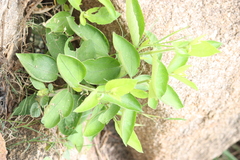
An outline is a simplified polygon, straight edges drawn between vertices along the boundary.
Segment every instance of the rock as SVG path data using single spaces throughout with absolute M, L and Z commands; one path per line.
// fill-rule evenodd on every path
M 2 160 L 6 160 L 7 150 L 6 149 L 5 142 L 1 134 L 0 135 L 0 159 Z
M 191 58 L 189 64 L 194 65 L 190 69 L 188 74 L 190 79 L 198 85 L 200 91 L 196 91 L 180 83 L 173 81 L 170 83 L 176 90 L 185 104 L 185 108 L 178 110 L 171 108 L 160 103 L 159 107 L 155 110 L 145 107 L 147 113 L 161 117 L 182 118 L 188 119 L 185 121 L 161 120 L 153 121 L 141 116 L 138 117 L 138 122 L 146 126 L 142 127 L 137 127 L 136 131 L 143 145 L 144 155 L 131 150 L 137 160 L 175 160 L 192 159 L 197 160 L 208 159 L 212 159 L 219 155 L 231 145 L 240 139 L 240 128 L 239 124 L 240 120 L 240 110 L 239 106 L 240 102 L 240 53 L 239 55 L 240 41 L 240 17 L 239 0 L 228 1 L 222 0 L 203 0 L 205 1 L 191 0 L 182 1 L 180 0 L 139 0 L 142 7 L 146 22 L 146 28 L 154 33 L 161 38 L 183 27 L 190 26 L 190 28 L 183 31 L 173 38 L 178 38 L 185 35 L 188 39 L 204 35 L 206 39 L 219 41 L 224 44 L 221 48 L 221 53 L 208 58 Z M 113 1 L 119 10 L 124 10 L 125 5 L 125 1 L 121 0 Z M 163 62 L 168 63 L 172 55 L 170 54 L 164 56 Z

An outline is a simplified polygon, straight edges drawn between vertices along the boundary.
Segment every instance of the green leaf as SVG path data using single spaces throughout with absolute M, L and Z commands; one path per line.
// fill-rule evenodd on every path
M 47 96 L 49 94 L 49 90 L 46 88 L 44 88 L 42 89 L 37 92 L 37 96 Z
M 76 58 L 65 55 L 60 54 L 57 58 L 57 65 L 60 73 L 62 77 L 68 84 L 68 85 L 74 89 L 75 88 L 79 88 L 79 85 L 81 81 L 82 81 L 86 74 L 86 69 L 84 65 L 77 59 Z
M 173 88 L 168 85 L 167 90 L 163 96 L 162 95 L 161 101 L 166 104 L 175 108 L 176 109 L 180 109 L 184 107 L 179 97 L 175 91 L 174 92 Z
M 80 11 L 81 9 L 80 10 L 81 1 L 83 0 L 68 0 L 71 5 L 77 10 Z
M 152 73 L 151 80 L 149 86 L 150 84 L 149 92 L 152 92 L 155 96 L 152 97 L 153 98 L 158 98 L 158 99 L 162 97 L 166 91 L 167 89 L 168 80 L 169 78 L 167 70 L 163 63 L 159 60 L 158 61 L 157 55 L 154 55 L 153 58 Z M 151 97 L 151 95 L 150 94 L 150 99 Z M 151 90 L 153 91 L 150 91 Z
M 122 139 L 125 145 L 127 145 L 128 142 L 133 132 L 135 123 L 136 121 L 136 112 L 131 110 L 125 109 L 124 108 L 123 113 L 121 119 L 120 124 Z
M 141 105 L 135 97 L 129 93 L 130 94 L 124 94 L 126 95 L 122 96 L 120 100 L 116 99 L 113 97 L 109 95 L 105 94 L 102 96 L 100 101 L 104 103 L 112 103 L 117 105 L 123 108 L 135 111 L 139 111 L 142 112 L 142 107 Z
M 148 83 L 151 78 L 151 76 L 149 75 L 140 75 L 134 78 L 135 79 L 139 80 L 138 81 L 137 86 L 136 84 L 135 89 L 138 89 L 146 91 L 149 90 L 149 83 Z
M 39 81 L 34 79 L 35 78 L 30 77 L 30 80 L 32 84 L 34 87 L 35 88 L 39 90 L 46 88 L 44 84 L 45 83 L 43 83 Z
M 47 104 L 48 106 L 49 98 L 48 96 L 42 96 L 44 97 L 39 97 L 39 100 L 38 101 L 41 107 L 45 107 Z
M 132 91 L 136 85 L 137 84 L 137 80 L 132 79 L 128 79 L 126 78 L 124 79 L 115 79 L 107 82 L 105 86 L 105 91 L 110 93 L 112 95 L 118 97 L 120 97 Z
M 44 115 L 41 121 L 43 121 L 42 122 L 46 128 L 51 128 L 57 125 L 62 117 L 67 117 L 71 112 L 74 104 L 72 94 L 66 89 L 65 89 L 56 94 L 51 100 L 49 104 L 45 109 L 44 111 Z
M 131 36 L 132 41 L 135 47 L 137 47 L 144 31 L 145 25 L 144 18 L 142 12 L 142 11 L 138 2 L 138 0 L 127 0 L 126 3 L 126 17 L 127 21 Z
M 180 54 L 175 54 L 174 58 L 173 58 L 167 68 L 169 74 L 173 72 L 177 69 L 185 65 L 187 62 L 189 58 L 189 56 L 179 55 Z
M 73 112 L 71 112 L 70 115 L 65 118 L 64 118 L 59 122 L 58 127 L 61 133 L 65 135 L 70 135 L 74 133 L 75 131 L 76 133 L 75 129 L 78 124 L 80 117 L 81 119 L 81 114 Z M 74 109 L 79 106 L 82 102 L 83 101 L 80 97 L 79 95 L 73 95 L 74 105 L 73 109 Z
M 99 121 L 104 124 L 108 124 L 111 119 L 113 119 L 113 117 L 117 114 L 120 109 L 121 108 L 117 105 L 113 104 L 111 104 L 110 108 L 105 111 L 99 116 L 98 121 Z
M 67 139 L 69 142 L 70 143 L 66 146 L 70 149 L 71 149 L 75 147 L 79 152 L 80 152 L 83 146 L 84 142 L 84 140 L 82 130 L 82 125 L 78 125 L 75 130 L 76 132 L 77 133 L 72 134 L 67 137 Z
M 99 114 L 91 118 L 87 123 L 85 129 L 83 133 L 84 136 L 88 137 L 97 135 L 105 126 L 104 124 L 98 121 L 98 119 L 101 113 L 99 113 Z
M 95 49 L 97 48 L 91 47 L 95 45 L 94 44 L 92 40 L 85 40 L 87 41 L 83 41 L 80 47 L 81 48 L 79 48 L 76 50 L 77 54 L 77 58 L 81 61 L 89 60 L 90 59 L 94 59 L 98 58 L 103 57 L 103 55 L 98 53 L 99 52 Z
M 141 153 L 143 153 L 142 147 L 140 142 L 134 130 L 131 135 L 127 144 L 128 145 L 135 149 L 137 151 Z M 122 136 L 121 134 L 119 122 L 115 121 L 115 128 L 117 132 L 120 136 L 121 138 Z
M 57 3 L 60 5 L 65 4 L 67 0 L 57 0 Z
M 174 74 L 175 75 L 170 75 L 173 77 L 184 83 L 192 88 L 196 90 L 198 90 L 198 88 L 195 83 L 194 83 L 186 78 L 182 76 Z
M 148 93 L 142 90 L 138 89 L 133 89 L 130 93 L 134 96 L 138 98 L 144 99 L 148 97 Z
M 106 8 L 108 11 L 110 15 L 115 16 L 119 15 L 118 11 L 117 13 L 111 1 L 109 0 L 99 0 L 99 2 L 103 4 Z
M 127 41 L 127 40 L 120 36 L 114 33 L 113 34 L 113 43 L 114 47 L 116 50 L 118 54 L 118 57 L 121 63 L 126 71 L 129 75 L 131 77 L 133 77 L 138 72 L 138 68 L 140 65 L 140 57 L 137 51 L 132 45 L 132 44 Z
M 84 16 L 85 12 L 83 10 L 80 14 L 80 18 L 79 16 L 80 20 L 80 24 L 84 26 L 87 24 L 86 18 Z
M 92 60 L 87 60 L 83 62 L 84 66 L 85 66 L 87 71 L 84 80 L 91 84 L 104 84 L 108 81 L 117 78 L 120 72 L 120 65 L 118 61 L 113 58 L 109 57 L 104 57 L 100 58 Z
M 217 48 L 221 47 L 222 43 L 220 42 L 209 40 L 207 41 L 205 41 L 209 43 L 216 48 Z
M 27 97 L 21 101 L 17 108 L 14 109 L 13 114 L 14 115 L 29 115 L 30 113 L 30 111 L 32 104 L 36 102 L 35 97 L 36 99 L 36 95 L 34 94 L 32 95 L 31 95 Z
M 67 17 L 68 22 L 72 30 L 85 41 L 87 40 L 91 40 L 94 44 L 94 45 L 90 47 L 94 47 L 97 52 L 97 53 L 103 56 L 108 56 L 109 48 L 109 44 L 107 39 L 103 33 L 101 31 L 94 27 L 88 24 L 84 25 L 86 26 L 81 25 L 77 25 L 74 21 L 74 17 Z
M 54 59 L 56 59 L 59 53 L 60 54 L 64 54 L 64 45 L 68 38 L 67 37 L 67 36 L 62 33 L 55 33 L 50 31 L 50 29 L 46 29 L 46 39 L 47 43 L 46 44 L 49 51 L 49 52 Z
M 97 92 L 97 90 L 96 90 L 92 92 L 91 92 L 89 96 L 87 96 L 87 98 L 82 102 L 80 106 L 79 106 L 73 111 L 76 112 L 84 112 L 91 109 L 96 106 L 99 102 L 99 96 Z
M 58 71 L 57 66 L 55 61 L 52 57 L 42 54 L 16 54 L 21 63 L 29 74 L 30 76 L 39 81 L 44 82 L 51 82 L 55 81 L 58 77 Z
M 31 117 L 39 117 L 41 114 L 41 109 L 38 103 L 39 102 L 34 102 L 31 106 L 30 113 Z
M 190 43 L 189 48 L 188 54 L 192 56 L 203 57 L 209 56 L 213 55 L 217 53 L 220 53 L 220 51 L 215 47 L 206 41 L 201 41 L 197 43 Z
M 148 106 L 154 109 L 156 109 L 158 105 L 158 99 L 154 98 L 148 98 Z
M 182 76 L 186 76 L 184 72 L 190 67 L 193 65 L 185 65 L 183 66 L 182 66 L 177 69 L 172 73 L 174 74 L 178 74 Z
M 70 13 L 65 11 L 61 11 L 61 12 L 56 13 L 52 18 L 47 21 L 45 26 L 46 28 L 50 28 L 52 32 L 65 32 L 70 35 L 73 35 L 74 33 L 70 27 L 69 26 L 68 22 L 66 18 L 70 16 Z
M 77 58 L 77 54 L 76 51 L 72 50 L 73 48 L 72 44 L 70 43 L 73 38 L 74 37 L 69 37 L 64 46 L 64 54 L 70 56 Z

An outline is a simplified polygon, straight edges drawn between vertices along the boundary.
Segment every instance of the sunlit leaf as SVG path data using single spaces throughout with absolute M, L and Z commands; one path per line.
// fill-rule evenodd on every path
M 133 77 L 138 72 L 138 68 L 140 65 L 140 57 L 137 51 L 132 45 L 132 44 L 127 41 L 127 40 L 120 36 L 114 33 L 113 34 L 113 41 L 114 47 L 116 50 L 118 54 L 118 57 L 121 63 L 126 71 L 129 75 L 131 77 Z
M 182 76 L 174 74 L 175 75 L 170 75 L 173 77 L 184 83 L 192 88 L 196 90 L 198 90 L 198 88 L 195 83 L 194 83 L 186 78 Z
M 99 96 L 97 92 L 97 90 L 94 91 L 90 93 L 91 94 L 86 97 L 88 98 L 84 98 L 86 99 L 80 104 L 81 105 L 77 107 L 74 111 L 75 112 L 83 112 L 91 109 L 96 106 L 99 102 Z
M 72 95 L 66 88 L 55 95 L 51 100 L 49 104 L 45 109 L 44 111 L 44 115 L 41 121 L 43 121 L 42 122 L 46 128 L 51 128 L 57 125 L 60 121 L 61 117 L 67 117 L 71 112 L 74 104 Z
M 190 43 L 188 54 L 192 56 L 203 57 L 210 56 L 220 52 L 218 49 L 206 41 L 200 41 L 200 42 L 192 44 Z
M 80 83 L 83 79 L 84 78 L 86 73 L 86 69 L 84 65 L 77 59 L 73 57 L 61 54 L 57 56 L 57 65 L 60 73 L 62 77 L 68 84 L 70 86 L 73 88 L 78 88 Z
M 176 109 L 180 109 L 184 107 L 178 95 L 173 89 L 173 88 L 168 85 L 167 90 L 163 96 L 162 95 L 161 101 L 166 104 L 175 108 Z
M 217 48 L 221 47 L 222 43 L 220 42 L 209 40 L 207 41 L 205 41 L 209 43 L 216 48 Z
M 90 60 L 92 59 L 84 61 L 83 63 L 87 70 L 86 75 L 84 79 L 85 80 L 89 83 L 94 84 L 104 84 L 108 81 L 117 78 L 120 72 L 120 66 L 119 62 L 115 59 L 110 57 L 104 57 L 96 59 Z
M 57 66 L 55 60 L 51 57 L 47 55 L 41 54 L 16 54 L 21 63 L 24 67 L 30 76 L 39 81 L 44 82 L 51 82 L 55 81 L 58 77 L 58 71 Z
M 182 55 L 176 54 L 175 54 L 174 58 L 173 58 L 167 68 L 169 74 L 173 72 L 177 69 L 181 67 L 182 66 L 184 66 L 187 62 L 189 58 L 189 56 Z
M 34 87 L 35 88 L 39 90 L 46 88 L 44 84 L 44 83 L 34 79 L 34 78 L 31 77 L 30 80 L 32 84 Z
M 154 109 L 156 109 L 158 105 L 158 99 L 154 98 L 148 98 L 148 106 Z
M 76 10 L 80 11 L 80 7 L 81 3 L 82 0 L 68 0 L 68 1 Z
M 144 31 L 145 25 L 144 18 L 142 12 L 142 11 L 138 2 L 138 0 L 127 0 L 126 3 L 126 17 L 127 21 L 131 36 L 132 41 L 135 47 L 137 47 Z
M 99 116 L 98 121 L 99 121 L 104 124 L 108 124 L 111 119 L 117 114 L 120 109 L 120 107 L 114 104 L 111 104 L 111 106 Z
M 133 89 L 130 93 L 134 96 L 138 98 L 142 98 L 143 99 L 148 97 L 148 93 L 142 90 L 138 89 Z
M 104 127 L 106 125 L 104 124 L 99 121 L 98 120 L 99 117 L 101 113 L 99 113 L 99 114 L 91 118 L 87 123 L 83 133 L 84 136 L 88 137 L 97 135 Z

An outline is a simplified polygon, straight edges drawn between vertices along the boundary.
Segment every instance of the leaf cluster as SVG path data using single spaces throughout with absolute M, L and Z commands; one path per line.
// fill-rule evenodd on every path
M 169 84 L 170 77 L 175 78 L 189 86 L 197 90 L 197 86 L 192 82 L 186 78 L 185 71 L 191 66 L 186 64 L 190 56 L 204 57 L 213 55 L 219 52 L 217 48 L 221 46 L 219 42 L 202 40 L 203 36 L 192 40 L 185 40 L 165 41 L 168 37 L 180 31 L 177 31 L 159 40 L 154 34 L 145 30 L 145 24 L 143 14 L 139 4 L 137 0 L 126 0 L 126 17 L 131 37 L 131 42 L 116 33 L 113 33 L 113 44 L 116 54 L 110 56 L 109 52 L 111 47 L 105 35 L 98 29 L 87 22 L 89 22 L 103 25 L 108 24 L 117 19 L 121 15 L 115 9 L 110 0 L 98 0 L 104 6 L 92 8 L 86 11 L 81 10 L 81 0 L 66 0 L 58 0 L 58 3 L 63 6 L 64 11 L 59 12 L 46 22 L 46 39 L 48 50 L 46 54 L 31 53 L 31 54 L 22 53 L 17 56 L 24 67 L 31 77 L 32 85 L 37 89 L 36 93 L 25 98 L 14 111 L 14 115 L 21 115 L 30 114 L 34 117 L 43 116 L 41 121 L 46 128 L 58 127 L 62 134 L 66 135 L 67 139 L 66 147 L 70 148 L 75 147 L 80 151 L 83 145 L 83 136 L 93 138 L 113 119 L 115 123 L 116 130 L 122 139 L 124 144 L 132 147 L 138 151 L 143 152 L 141 144 L 134 130 L 136 123 L 137 114 L 143 114 L 143 105 L 139 103 L 139 99 L 147 99 L 149 107 L 156 109 L 160 101 L 179 110 L 183 105 L 178 95 Z M 152 72 L 148 75 L 142 74 L 139 70 L 141 60 L 152 66 Z M 171 51 L 175 54 L 169 65 L 165 65 L 161 60 L 162 54 Z M 71 15 L 73 9 L 80 11 L 80 24 L 75 23 L 75 18 Z M 66 85 L 60 89 L 54 87 L 54 82 L 58 79 L 63 79 Z M 75 48 L 72 42 L 76 36 L 80 38 L 79 48 Z

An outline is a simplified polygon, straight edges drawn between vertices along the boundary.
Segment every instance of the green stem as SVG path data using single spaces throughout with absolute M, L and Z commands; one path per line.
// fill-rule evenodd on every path
M 139 54 L 142 55 L 149 55 L 157 53 L 161 53 L 169 51 L 174 51 L 174 48 L 171 48 L 169 49 L 158 50 L 143 52 Z

